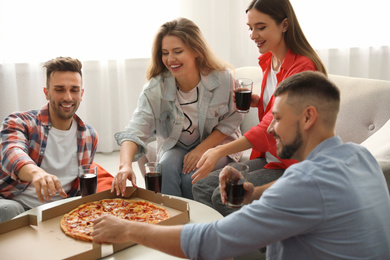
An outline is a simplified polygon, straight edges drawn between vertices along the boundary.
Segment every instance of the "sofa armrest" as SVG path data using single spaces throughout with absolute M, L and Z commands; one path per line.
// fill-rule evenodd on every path
M 386 179 L 387 184 L 390 189 L 390 119 L 380 129 L 360 144 L 367 148 L 376 159 L 381 167 Z

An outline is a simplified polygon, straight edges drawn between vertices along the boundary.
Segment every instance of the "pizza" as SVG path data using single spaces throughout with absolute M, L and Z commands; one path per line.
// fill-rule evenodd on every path
M 93 223 L 91 222 L 105 215 L 112 215 L 126 220 L 150 223 L 154 224 L 162 221 L 170 217 L 169 212 L 164 208 L 147 201 L 123 199 L 115 198 L 117 199 L 104 199 L 99 201 L 95 201 L 83 204 L 63 216 L 60 224 L 62 229 L 65 234 L 74 238 L 86 241 L 92 241 Z

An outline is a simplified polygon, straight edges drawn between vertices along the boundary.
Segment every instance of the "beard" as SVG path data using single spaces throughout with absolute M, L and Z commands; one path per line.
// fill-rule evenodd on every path
M 297 128 L 296 135 L 292 143 L 284 145 L 282 144 L 281 148 L 277 150 L 277 155 L 278 153 L 279 158 L 284 159 L 291 159 L 296 153 L 302 145 L 303 141 L 302 135 L 300 132 L 299 125 Z
M 66 112 L 62 111 L 61 107 L 61 103 L 57 103 L 53 101 L 49 103 L 50 104 L 53 110 L 57 117 L 61 119 L 67 120 L 72 119 L 78 108 L 78 104 L 76 103 L 69 112 Z

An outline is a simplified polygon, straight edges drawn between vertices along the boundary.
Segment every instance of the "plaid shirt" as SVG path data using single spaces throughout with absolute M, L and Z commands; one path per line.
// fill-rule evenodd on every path
M 40 166 L 44 157 L 47 140 L 51 125 L 49 113 L 49 104 L 45 104 L 40 110 L 33 110 L 25 112 L 19 112 L 11 114 L 4 120 L 1 131 L 0 156 L 1 169 L 0 170 L 0 197 L 10 199 L 14 196 L 24 191 L 30 183 L 22 181 L 18 178 L 18 172 L 24 165 L 33 164 Z M 86 124 L 76 115 L 74 115 L 77 125 L 77 143 L 78 165 L 92 163 L 97 148 L 98 138 L 97 132 L 90 126 Z M 67 196 L 76 196 L 78 189 L 78 179 L 76 178 Z

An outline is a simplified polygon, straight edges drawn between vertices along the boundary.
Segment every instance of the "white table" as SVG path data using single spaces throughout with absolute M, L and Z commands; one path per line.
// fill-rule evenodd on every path
M 146 247 L 142 245 L 135 245 L 128 248 L 122 250 L 114 254 L 105 257 L 102 259 L 109 260 L 134 259 L 136 260 L 155 259 L 163 260 L 167 259 L 182 259 L 180 258 L 174 257 L 153 249 Z M 183 200 L 189 203 L 190 211 L 190 223 L 199 223 L 204 222 L 208 223 L 223 218 L 221 214 L 212 208 L 208 206 L 193 200 L 177 197 L 174 198 Z M 78 198 L 78 197 L 61 200 L 49 203 L 27 211 L 20 215 L 21 216 L 27 214 L 35 215 L 38 216 L 38 221 L 41 221 L 41 211 L 49 208 L 54 207 Z

